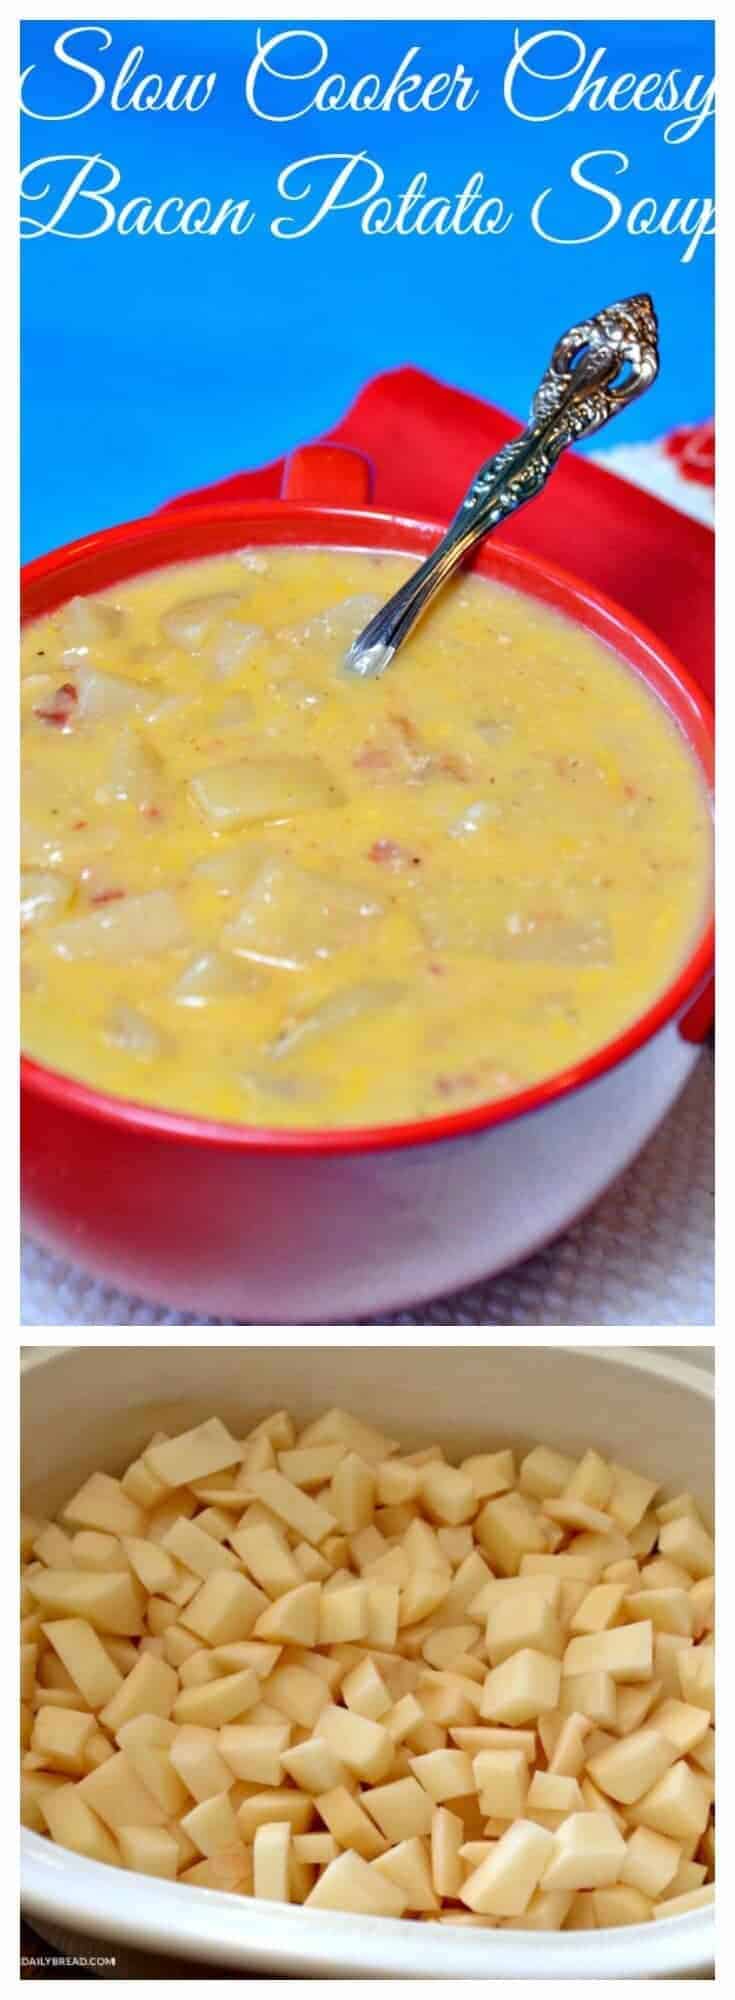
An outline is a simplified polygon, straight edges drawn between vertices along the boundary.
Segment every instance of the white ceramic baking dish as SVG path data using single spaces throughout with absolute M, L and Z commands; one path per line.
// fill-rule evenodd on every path
M 243 1429 L 273 1407 L 288 1406 L 302 1422 L 338 1402 L 417 1447 L 437 1438 L 460 1455 L 483 1447 L 543 1441 L 572 1454 L 592 1445 L 658 1478 L 670 1492 L 688 1486 L 712 1515 L 714 1383 L 708 1371 L 665 1353 L 637 1348 L 513 1347 L 320 1347 L 304 1346 L 161 1346 L 43 1350 L 24 1363 L 22 1389 L 23 1495 L 31 1509 L 54 1512 L 89 1470 L 120 1471 L 156 1427 L 181 1426 L 216 1412 Z M 483 1931 L 307 1911 L 168 1883 L 90 1862 L 26 1830 L 22 1837 L 22 1895 L 25 1911 L 48 1937 L 103 1942 L 133 1970 L 146 1964 L 131 1953 L 191 1960 L 214 1972 L 231 1969 L 282 1977 L 531 1979 L 712 1977 L 715 1921 L 710 1909 L 640 1926 L 571 1934 Z

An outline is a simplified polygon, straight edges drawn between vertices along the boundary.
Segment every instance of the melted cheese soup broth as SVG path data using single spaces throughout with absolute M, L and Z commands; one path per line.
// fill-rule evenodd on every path
M 171 567 L 67 606 L 25 628 L 23 644 L 23 1047 L 36 1060 L 121 1097 L 255 1126 L 332 1127 L 428 1117 L 520 1090 L 588 1056 L 649 1006 L 682 962 L 702 919 L 709 881 L 709 810 L 694 758 L 665 710 L 613 653 L 579 627 L 521 595 L 471 574 L 451 584 L 382 679 L 358 684 L 338 675 L 350 639 L 414 566 L 406 557 L 281 547 Z

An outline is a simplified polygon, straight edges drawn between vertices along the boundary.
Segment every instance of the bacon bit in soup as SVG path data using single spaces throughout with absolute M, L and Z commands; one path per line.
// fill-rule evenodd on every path
M 45 707 L 39 706 L 34 709 L 34 713 L 42 720 L 61 728 L 67 726 L 78 702 L 77 690 L 73 683 L 65 682 L 59 686 L 50 704 Z
M 375 841 L 369 851 L 368 857 L 372 862 L 399 870 L 408 866 L 421 866 L 421 857 L 415 854 L 411 854 L 407 849 L 391 839 L 383 838 Z

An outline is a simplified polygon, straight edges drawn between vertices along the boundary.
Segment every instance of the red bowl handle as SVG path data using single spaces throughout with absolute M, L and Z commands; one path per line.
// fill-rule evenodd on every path
M 361 452 L 349 447 L 325 443 L 314 443 L 297 448 L 286 458 L 281 488 L 281 498 L 296 502 L 313 502 L 349 507 L 363 506 L 371 500 L 374 486 L 374 468 L 371 460 Z
M 679 1032 L 686 1041 L 692 1043 L 703 1043 L 709 1035 L 714 1025 L 715 1009 L 715 979 L 710 979 L 704 989 L 679 1021 Z

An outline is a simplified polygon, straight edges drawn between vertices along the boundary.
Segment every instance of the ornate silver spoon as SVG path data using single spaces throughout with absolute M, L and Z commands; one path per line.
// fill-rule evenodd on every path
M 502 521 L 542 490 L 565 447 L 596 431 L 654 383 L 659 367 L 657 318 L 651 298 L 644 294 L 619 302 L 572 328 L 559 339 L 534 397 L 527 428 L 479 468 L 451 524 L 435 549 L 369 622 L 353 642 L 343 664 L 343 673 L 360 678 L 379 676 L 390 663 L 426 607 L 475 546 Z

